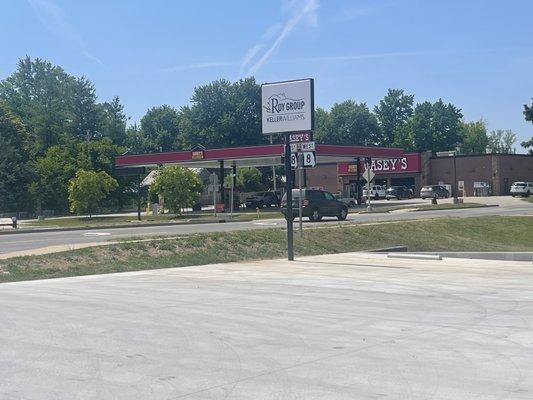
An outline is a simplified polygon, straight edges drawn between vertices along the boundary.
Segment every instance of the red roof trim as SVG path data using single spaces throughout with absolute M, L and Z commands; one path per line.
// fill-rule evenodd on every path
M 281 156 L 283 152 L 283 145 L 279 144 L 215 149 L 205 149 L 203 160 L 192 160 L 192 151 L 186 151 L 117 156 L 115 159 L 115 166 L 120 167 L 186 162 L 228 160 L 234 159 L 253 158 L 272 157 Z M 318 144 L 317 149 L 318 156 L 334 156 L 357 157 L 398 157 L 404 154 L 402 149 L 394 148 L 352 146 L 346 146 Z

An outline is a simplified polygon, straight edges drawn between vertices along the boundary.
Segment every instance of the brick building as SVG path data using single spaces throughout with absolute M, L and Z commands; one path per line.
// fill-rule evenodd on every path
M 460 196 L 508 195 L 512 182 L 519 181 L 533 181 L 533 156 L 517 154 L 483 154 L 485 155 L 456 156 L 456 172 Z M 380 161 L 375 160 L 371 167 L 376 175 L 374 183 L 387 186 L 404 185 L 413 189 L 414 193 L 418 193 L 423 185 L 437 184 L 453 186 L 453 157 L 433 157 L 430 152 L 406 154 L 400 158 L 393 158 Z M 315 169 L 306 171 L 306 182 L 308 187 L 320 187 L 335 193 L 341 192 L 345 195 L 353 194 L 357 189 L 358 176 L 367 168 L 360 158 L 359 163 L 355 160 L 351 163 L 336 163 L 321 165 Z

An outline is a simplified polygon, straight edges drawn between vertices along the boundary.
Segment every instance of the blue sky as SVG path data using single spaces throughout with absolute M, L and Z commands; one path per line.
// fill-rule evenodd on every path
M 490 129 L 514 129 L 521 141 L 533 135 L 533 125 L 523 120 L 522 105 L 530 102 L 533 95 L 533 0 L 398 0 L 394 1 L 302 0 L 169 1 L 157 0 L 2 0 L 0 48 L 0 80 L 14 71 L 18 59 L 26 55 L 44 58 L 63 67 L 71 74 L 86 76 L 95 83 L 100 100 L 107 100 L 119 94 L 132 121 L 138 121 L 150 107 L 167 103 L 177 108 L 188 103 L 194 87 L 221 78 L 232 80 L 251 75 L 261 82 L 314 77 L 317 106 L 328 108 L 336 102 L 350 98 L 373 107 L 389 88 L 401 88 L 415 95 L 415 101 L 443 99 L 461 108 L 466 120 L 485 119 Z

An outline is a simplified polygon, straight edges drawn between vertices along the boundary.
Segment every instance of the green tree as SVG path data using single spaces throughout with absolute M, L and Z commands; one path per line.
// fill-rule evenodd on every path
M 32 154 L 44 154 L 47 148 L 54 145 L 67 142 L 71 118 L 69 113 L 71 109 L 72 77 L 65 73 L 63 69 L 39 58 L 32 60 L 29 56 L 19 61 L 17 69 L 14 73 L 0 83 L 0 99 L 4 100 L 15 114 L 19 116 L 26 128 L 29 135 Z
M 192 206 L 198 199 L 202 192 L 203 188 L 202 182 L 198 175 L 190 169 L 178 166 L 173 166 L 160 169 L 150 188 L 151 193 L 163 197 L 165 205 L 171 212 L 180 214 L 183 208 Z
M 261 134 L 261 90 L 254 78 L 248 78 L 234 83 L 224 80 L 215 81 L 209 84 L 195 88 L 192 98 L 192 103 L 190 107 L 185 107 L 180 111 L 181 145 L 188 148 L 200 144 L 208 148 L 252 145 L 266 142 L 266 138 Z
M 486 123 L 482 120 L 477 121 L 464 123 L 462 121 L 461 126 L 463 141 L 461 148 L 461 153 L 466 154 L 485 154 L 489 141 L 487 134 Z
M 315 108 L 315 140 L 320 141 L 327 137 L 330 123 L 329 120 L 329 112 L 319 107 Z
M 412 151 L 421 151 L 430 150 L 434 152 L 454 149 L 462 143 L 461 119 L 462 115 L 461 110 L 451 104 L 445 104 L 440 98 L 437 102 L 433 103 L 427 101 L 416 105 L 413 114 L 403 126 L 398 129 L 393 145 Z
M 63 146 L 53 146 L 48 148 L 44 156 L 38 158 L 35 163 L 36 178 L 32 185 L 31 191 L 37 205 L 37 209 L 40 214 L 41 209 L 50 209 L 59 212 L 63 212 L 68 210 L 68 183 L 75 175 L 76 170 L 75 163 L 75 156 L 70 148 Z
M 27 191 L 31 177 L 28 165 L 28 155 L 25 148 L 27 141 L 27 134 L 21 121 L 15 114 L 11 112 L 6 104 L 0 101 L 0 211 L 20 211 L 26 208 L 28 201 Z
M 78 143 L 76 147 L 77 151 L 76 164 L 77 169 L 104 171 L 111 175 L 113 171 L 115 157 L 125 152 L 125 148 L 117 145 L 112 142 L 111 139 L 106 137 L 98 140 L 84 141 Z
M 511 130 L 506 130 L 499 129 L 491 131 L 488 137 L 489 140 L 488 149 L 490 153 L 507 154 L 514 154 L 516 151 L 514 147 L 516 140 L 516 134 Z
M 237 169 L 236 184 L 236 189 L 246 192 L 260 191 L 265 189 L 263 182 L 261 171 L 257 168 L 253 167 L 243 167 Z M 224 188 L 231 188 L 232 182 L 231 183 L 232 178 L 230 175 L 226 175 L 224 181 Z
M 341 103 L 334 104 L 327 118 L 324 130 L 317 131 L 317 135 L 316 140 L 322 143 L 344 145 L 376 145 L 380 143 L 380 135 L 378 122 L 376 118 L 370 111 L 365 103 L 356 104 L 353 100 L 348 100 Z
M 525 104 L 523 113 L 526 121 L 529 121 L 533 123 L 533 101 L 531 105 L 532 106 L 529 106 Z M 533 155 L 533 136 L 530 140 L 522 142 L 521 144 L 524 148 L 528 149 L 530 155 Z
M 102 118 L 101 125 L 101 135 L 110 139 L 115 145 L 122 146 L 126 145 L 127 138 L 126 135 L 126 126 L 127 118 L 124 112 L 124 108 L 120 101 L 119 97 L 115 96 L 111 102 L 104 102 L 101 106 L 102 111 L 101 112 Z
M 157 107 L 153 107 L 145 114 L 141 120 L 141 134 L 144 138 L 144 140 L 150 151 L 162 151 L 164 152 L 174 150 L 178 148 L 176 143 L 178 138 L 179 130 L 179 114 L 174 108 L 168 105 L 165 105 Z
M 102 120 L 102 109 L 96 102 L 96 95 L 94 85 L 84 77 L 79 78 L 72 78 L 70 81 L 70 89 L 69 96 L 70 110 L 69 117 L 71 128 L 71 137 L 74 142 L 79 142 L 85 140 L 97 139 L 101 137 L 100 127 Z
M 526 121 L 529 121 L 533 123 L 533 100 L 531 106 L 529 106 L 526 104 L 524 104 L 524 109 L 523 113 Z
M 406 122 L 413 112 L 413 107 L 414 95 L 406 95 L 402 89 L 389 89 L 386 96 L 380 101 L 379 105 L 374 107 L 374 112 L 379 122 L 381 134 L 381 140 L 380 145 L 385 146 L 390 146 L 394 141 L 395 134 Z
M 98 172 L 90 171 L 78 170 L 75 177 L 70 180 L 68 188 L 70 208 L 71 212 L 79 213 L 88 213 L 90 217 L 99 207 L 101 203 L 109 194 L 109 193 L 117 188 L 118 184 L 116 180 L 103 171 Z

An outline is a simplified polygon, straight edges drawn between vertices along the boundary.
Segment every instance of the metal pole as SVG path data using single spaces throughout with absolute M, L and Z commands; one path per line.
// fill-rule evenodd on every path
M 303 154 L 299 152 L 298 157 L 298 173 L 299 195 L 299 227 L 300 237 L 303 238 L 303 223 L 302 208 L 303 204 L 302 195 L 303 165 Z
M 273 189 L 275 193 L 277 189 L 276 176 L 275 167 L 273 164 L 272 168 L 273 182 Z M 271 134 L 270 137 L 270 144 L 273 144 L 273 138 Z
M 288 260 L 293 262 L 294 258 L 293 235 L 293 220 L 292 197 L 292 189 L 293 183 L 291 165 L 290 134 L 286 132 L 285 137 L 284 167 L 286 178 L 286 192 L 287 208 L 286 212 L 287 224 L 287 240 Z
M 219 174 L 219 178 L 221 194 L 221 199 L 220 197 L 221 203 L 225 205 L 225 199 L 224 180 L 224 161 L 222 160 L 220 160 Z
M 370 177 L 368 171 L 370 171 L 371 165 L 371 159 L 369 156 L 367 159 L 368 163 L 366 165 L 365 170 L 365 174 L 367 174 L 367 211 L 372 211 L 371 200 L 371 183 L 369 177 Z
M 141 221 L 141 177 L 139 174 L 138 178 L 137 187 L 137 217 L 138 221 Z
M 360 205 L 362 204 L 362 199 L 361 180 L 361 166 L 360 159 L 359 156 L 356 160 L 357 164 L 357 174 L 356 178 L 357 182 L 356 184 L 357 192 L 356 196 L 357 200 L 357 204 Z
M 234 193 L 234 174 L 232 169 L 231 178 L 231 183 L 230 204 L 230 220 L 232 217 L 234 205 L 234 201 L 233 199 Z
M 458 188 L 457 184 L 456 165 L 456 155 L 455 151 L 453 156 L 454 172 L 454 201 L 453 199 L 454 204 L 457 204 L 458 202 Z

